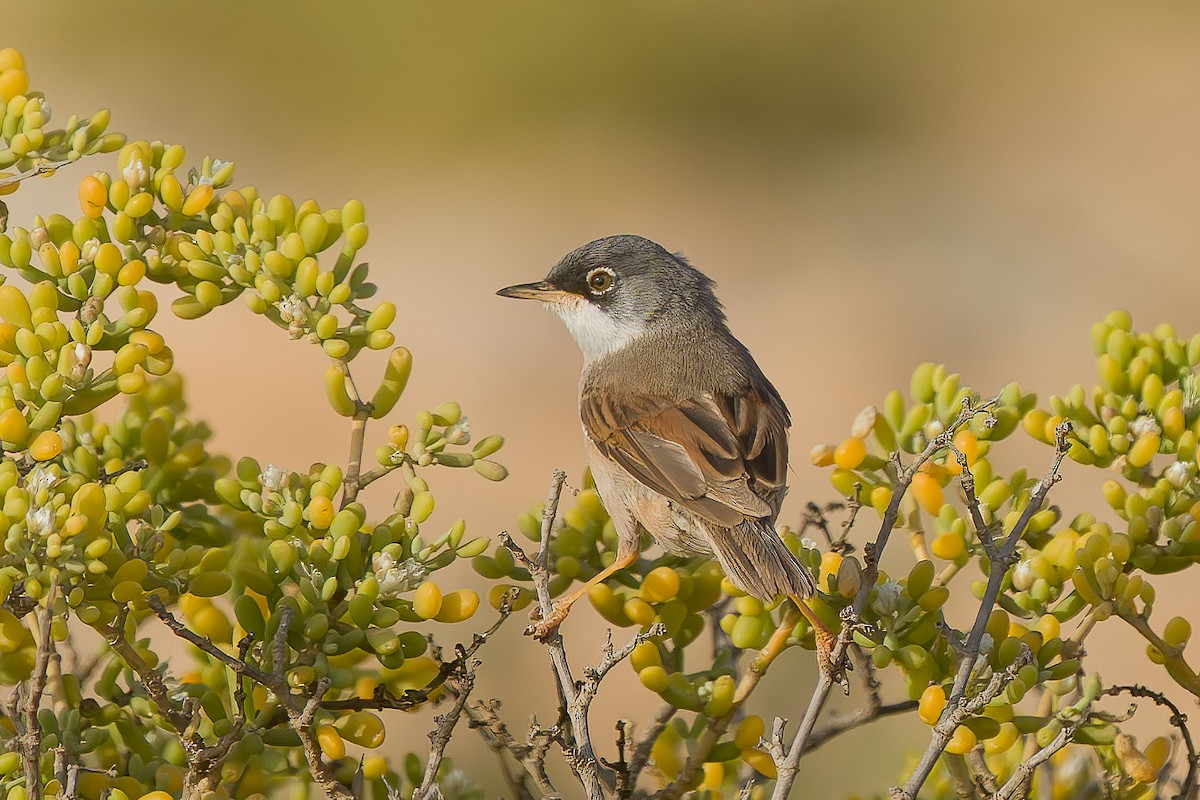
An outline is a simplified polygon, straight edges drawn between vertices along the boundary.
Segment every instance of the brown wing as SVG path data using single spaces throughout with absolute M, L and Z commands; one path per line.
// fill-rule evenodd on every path
M 737 396 L 705 395 L 679 403 L 664 397 L 648 394 L 625 394 L 616 400 L 585 389 L 581 402 L 581 415 L 585 430 L 598 447 L 644 484 L 718 525 L 732 528 L 748 518 L 773 520 L 777 514 L 785 491 L 787 459 L 787 413 L 774 392 L 760 392 L 752 386 Z

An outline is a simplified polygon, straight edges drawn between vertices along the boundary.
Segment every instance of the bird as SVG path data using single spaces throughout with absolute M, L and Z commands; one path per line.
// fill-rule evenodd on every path
M 713 281 L 682 256 L 642 236 L 626 234 L 597 239 L 565 255 L 542 280 L 505 287 L 496 293 L 503 297 L 537 301 L 560 317 L 584 354 L 579 383 L 579 410 L 588 462 L 596 488 L 617 530 L 617 558 L 583 585 L 555 602 L 550 613 L 532 623 L 526 632 L 540 639 L 549 636 L 590 588 L 633 563 L 640 555 L 640 525 L 668 554 L 714 557 L 730 580 L 743 591 L 766 602 L 785 594 L 814 626 L 822 670 L 832 671 L 829 655 L 836 639 L 807 603 L 817 589 L 811 572 L 784 543 L 774 526 L 787 490 L 789 410 L 746 347 L 731 333 Z

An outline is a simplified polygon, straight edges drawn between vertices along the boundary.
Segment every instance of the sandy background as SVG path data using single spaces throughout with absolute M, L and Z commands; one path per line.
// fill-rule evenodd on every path
M 115 129 L 238 162 L 238 181 L 331 205 L 359 196 L 367 205 L 373 278 L 402 311 L 394 331 L 415 352 L 416 372 L 396 419 L 450 398 L 463 402 L 478 433 L 504 432 L 511 479 L 497 486 L 461 473 L 436 475 L 440 521 L 464 515 L 477 535 L 502 529 L 543 493 L 553 467 L 582 468 L 574 399 L 579 354 L 558 322 L 538 309 L 493 297 L 496 287 L 540 277 L 565 252 L 599 235 L 634 231 L 681 251 L 718 281 L 732 324 L 793 408 L 796 482 L 783 516 L 794 519 L 805 500 L 833 494 L 805 456 L 812 444 L 840 439 L 857 410 L 902 384 L 919 361 L 946 361 L 983 391 L 1013 380 L 1046 395 L 1094 379 L 1086 326 L 1115 306 L 1128 307 L 1141 327 L 1168 320 L 1187 333 L 1197 329 L 1200 184 L 1200 7 L 1186 4 L 866 3 L 378 3 L 73 3 L 42 2 L 0 41 L 24 49 L 33 79 L 60 115 L 111 107 Z M 323 357 L 233 305 L 193 324 L 160 316 L 195 405 L 216 426 L 218 448 L 294 467 L 344 458 L 347 431 L 322 398 Z M 805 765 L 799 797 L 831 797 L 886 785 L 903 764 L 904 736 L 923 746 L 920 725 L 897 723 L 848 736 Z M 517 730 L 531 710 L 549 716 L 544 655 L 512 629 L 484 654 L 494 668 L 480 692 L 504 696 Z M 1111 622 L 1091 648 L 1108 679 L 1159 679 L 1135 640 Z M 797 717 L 814 673 L 808 655 L 789 652 L 759 706 Z M 84 166 L 8 197 L 16 225 L 38 210 L 75 211 L 74 188 Z M 626 669 L 599 698 L 595 732 L 602 742 L 618 716 L 638 716 L 655 701 Z M 580 661 L 598 652 L 603 633 L 594 613 L 585 608 L 566 627 Z M 1069 508 L 1097 507 L 1097 480 L 1073 465 L 1058 499 Z M 390 744 L 422 747 L 428 714 L 394 719 Z M 1160 608 L 1194 609 L 1194 586 L 1162 581 Z M 466 764 L 486 756 L 466 734 L 453 752 Z

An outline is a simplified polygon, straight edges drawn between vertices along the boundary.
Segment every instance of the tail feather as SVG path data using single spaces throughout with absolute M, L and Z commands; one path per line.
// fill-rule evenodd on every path
M 757 598 L 768 600 L 780 594 L 804 598 L 811 597 L 816 589 L 812 574 L 785 545 L 773 527 L 761 520 L 748 520 L 733 528 L 710 528 L 708 537 L 718 560 L 726 574 L 735 585 Z

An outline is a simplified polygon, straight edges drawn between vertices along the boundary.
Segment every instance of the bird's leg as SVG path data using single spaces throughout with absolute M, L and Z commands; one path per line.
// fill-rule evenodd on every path
M 592 587 L 602 582 L 616 572 L 632 564 L 637 558 L 640 552 L 639 543 L 635 542 L 628 546 L 622 541 L 618 545 L 617 556 L 613 563 L 599 572 L 576 590 L 554 601 L 549 616 L 542 618 L 536 609 L 530 623 L 524 633 L 539 640 L 545 640 L 566 618 L 573 604 L 587 594 Z
M 844 674 L 845 670 L 844 663 L 834 663 L 833 653 L 837 640 L 837 635 L 832 632 L 805 601 L 797 595 L 790 595 L 790 599 L 813 627 L 818 661 L 818 665 L 822 673 L 841 685 L 848 692 L 848 683 Z

